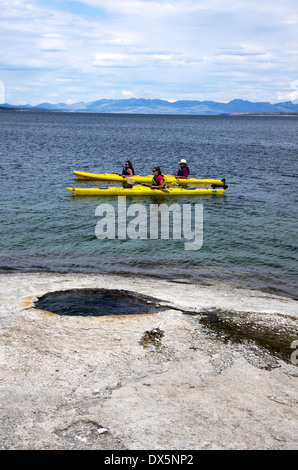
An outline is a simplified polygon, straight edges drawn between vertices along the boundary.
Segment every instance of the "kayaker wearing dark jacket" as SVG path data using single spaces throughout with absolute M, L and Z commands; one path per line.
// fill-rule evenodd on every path
M 134 169 L 131 161 L 126 161 L 125 166 L 122 171 L 122 172 L 121 176 L 126 177 L 133 177 L 135 173 L 134 174 Z
M 179 163 L 180 167 L 176 176 L 176 178 L 188 178 L 190 172 L 185 159 L 181 159 Z

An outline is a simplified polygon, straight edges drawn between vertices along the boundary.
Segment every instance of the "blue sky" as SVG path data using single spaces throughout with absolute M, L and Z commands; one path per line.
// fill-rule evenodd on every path
M 80 1 L 48 0 L 0 0 L 0 101 L 12 104 L 28 104 L 91 101 L 104 98 L 119 99 L 134 97 L 139 98 L 156 98 L 170 100 L 209 100 L 225 102 L 240 98 L 255 101 L 268 101 L 273 103 L 298 99 L 298 0 L 84 0 Z

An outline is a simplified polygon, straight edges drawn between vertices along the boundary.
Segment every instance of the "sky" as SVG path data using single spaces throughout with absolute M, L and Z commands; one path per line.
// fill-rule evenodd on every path
M 122 99 L 129 98 L 164 99 L 170 101 L 189 100 L 229 102 L 234 99 L 277 102 L 298 100 L 298 0 L 83 0 L 79 1 L 49 0 L 0 0 L 0 103 L 36 105 L 43 102 L 71 104 L 82 101 L 88 102 L 103 99 Z

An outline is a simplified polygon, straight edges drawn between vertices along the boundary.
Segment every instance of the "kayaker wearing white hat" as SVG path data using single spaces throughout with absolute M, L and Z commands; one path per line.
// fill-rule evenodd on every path
M 177 179 L 178 178 L 188 178 L 190 171 L 187 165 L 187 161 L 185 159 L 181 159 L 179 163 L 180 167 L 177 174 L 175 175 Z

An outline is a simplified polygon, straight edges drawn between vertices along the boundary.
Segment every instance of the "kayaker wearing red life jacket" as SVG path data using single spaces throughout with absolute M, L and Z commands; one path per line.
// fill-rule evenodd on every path
M 152 185 L 154 188 L 155 189 L 161 189 L 165 188 L 165 179 L 161 172 L 160 167 L 159 168 L 158 166 L 153 168 L 153 178 Z
M 165 187 L 165 179 L 161 172 L 160 167 L 156 166 L 158 167 L 154 167 L 152 171 L 153 172 L 153 176 L 152 183 L 150 184 L 144 184 L 144 186 L 149 186 L 153 189 L 164 189 Z
M 176 176 L 176 178 L 188 178 L 190 171 L 187 165 L 187 163 L 185 159 L 181 159 L 179 163 L 180 167 Z

